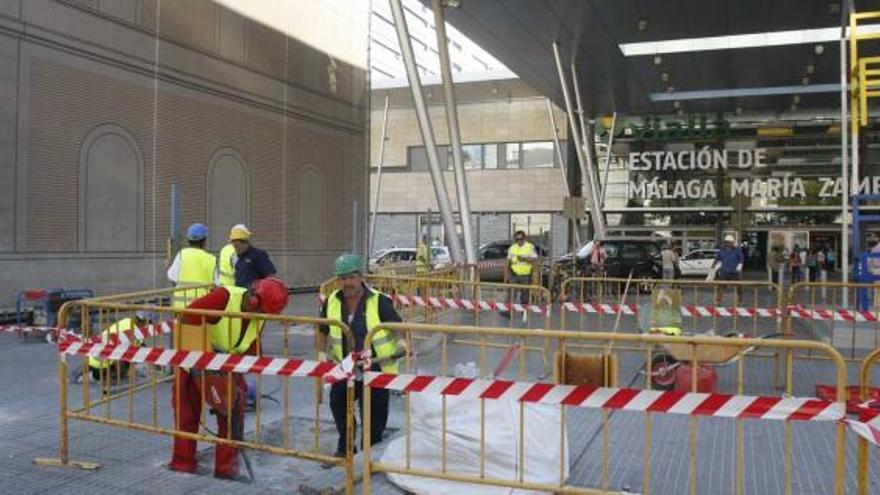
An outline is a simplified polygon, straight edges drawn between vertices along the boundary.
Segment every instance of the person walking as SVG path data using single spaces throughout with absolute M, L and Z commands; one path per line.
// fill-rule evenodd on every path
M 176 368 L 172 397 L 173 414 L 178 431 L 198 433 L 203 399 L 214 411 L 217 418 L 217 437 L 230 440 L 243 440 L 245 421 L 247 386 L 243 374 L 206 370 L 186 369 Z M 248 288 L 229 286 L 217 287 L 206 295 L 191 302 L 186 309 L 249 313 L 280 314 L 288 303 L 287 286 L 279 279 L 271 277 L 254 281 Z M 187 325 L 206 326 L 208 333 L 207 340 L 213 352 L 237 355 L 256 355 L 264 320 L 226 317 L 211 317 L 195 314 L 186 314 L 180 319 Z M 169 469 L 180 472 L 195 473 L 197 469 L 196 440 L 174 437 L 172 457 Z M 219 478 L 238 478 L 238 448 L 218 443 L 215 454 L 214 475 Z
M 205 249 L 208 230 L 206 226 L 200 223 L 193 223 L 187 230 L 187 239 L 189 246 L 179 250 L 166 274 L 168 279 L 178 287 L 189 285 L 204 285 L 213 283 L 217 264 L 216 257 Z M 172 307 L 180 309 L 185 307 L 190 302 L 208 293 L 209 288 L 197 288 L 193 289 L 176 291 L 172 297 Z
M 718 251 L 713 268 L 717 267 L 716 280 L 723 281 L 739 281 L 741 278 L 741 274 L 743 266 L 743 255 L 741 249 L 735 245 L 735 240 L 734 236 L 728 234 L 724 239 L 723 247 Z M 726 283 L 717 290 L 716 305 L 721 304 L 725 290 Z M 739 288 L 734 286 L 735 297 L 735 301 L 739 301 Z
M 806 256 L 806 263 L 807 269 L 808 279 L 810 283 L 814 283 L 817 279 L 818 275 L 818 263 L 816 251 L 816 248 L 811 248 Z
M 781 284 L 782 282 L 781 273 L 783 269 L 784 261 L 784 256 L 780 246 L 772 246 L 768 262 L 770 274 L 770 282 L 774 284 Z
M 671 280 L 676 278 L 676 268 L 679 262 L 678 256 L 671 241 L 669 241 L 661 252 L 662 275 L 664 280 Z
M 802 278 L 802 265 L 801 261 L 800 248 L 796 243 L 793 249 L 789 258 L 789 263 L 791 275 L 791 283 L 793 284 L 801 282 Z
M 237 259 L 234 265 L 234 271 L 235 285 L 244 288 L 250 287 L 253 282 L 276 274 L 276 268 L 265 251 L 256 247 L 251 244 L 251 233 L 244 224 L 232 228 L 230 235 L 230 241 L 234 248 Z
M 320 317 L 347 323 L 354 340 L 354 349 L 350 348 L 339 326 L 320 325 L 317 335 L 318 360 L 327 361 L 328 340 L 330 357 L 337 363 L 352 351 L 362 352 L 367 334 L 380 323 L 397 322 L 402 321 L 389 297 L 367 286 L 362 276 L 363 262 L 360 256 L 353 254 L 343 254 L 336 259 L 334 267 L 338 288 L 327 297 L 322 306 Z M 381 330 L 373 336 L 371 353 L 373 357 L 371 370 L 389 374 L 399 374 L 398 358 L 406 355 L 406 344 L 392 332 Z M 330 407 L 339 436 L 335 453 L 335 457 L 345 457 L 347 451 L 346 434 L 346 395 L 347 383 L 343 380 L 330 385 Z M 371 445 L 382 441 L 388 417 L 389 390 L 373 389 L 371 393 L 371 426 L 370 431 Z M 364 411 L 362 380 L 355 380 L 355 399 L 359 406 L 362 426 Z M 363 429 L 360 436 L 363 442 Z
M 829 248 L 826 255 L 826 259 L 829 273 L 833 273 L 836 268 L 836 257 L 835 252 L 833 248 Z

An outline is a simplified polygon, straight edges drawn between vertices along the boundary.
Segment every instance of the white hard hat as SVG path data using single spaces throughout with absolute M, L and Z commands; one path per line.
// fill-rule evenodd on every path
M 731 243 L 735 242 L 735 239 L 733 235 L 732 235 L 729 234 L 724 237 L 724 242 L 731 242 Z

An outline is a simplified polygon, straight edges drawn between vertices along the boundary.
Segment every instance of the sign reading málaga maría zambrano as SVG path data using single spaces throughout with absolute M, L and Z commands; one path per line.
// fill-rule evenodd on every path
M 697 150 L 631 152 L 627 158 L 626 168 L 632 172 L 717 172 L 767 168 L 765 148 L 742 150 L 711 149 L 707 146 Z M 796 176 L 792 173 L 781 177 L 737 177 L 723 178 L 729 181 L 730 187 L 726 188 L 731 197 L 742 196 L 763 199 L 800 199 L 808 197 L 805 184 L 815 180 L 818 184 L 817 198 L 839 197 L 842 193 L 842 183 L 840 177 L 817 177 L 806 179 Z M 628 180 L 628 198 L 657 199 L 718 199 L 718 176 L 713 177 L 667 180 L 657 177 Z M 880 194 L 880 177 L 862 177 L 859 183 L 858 194 Z

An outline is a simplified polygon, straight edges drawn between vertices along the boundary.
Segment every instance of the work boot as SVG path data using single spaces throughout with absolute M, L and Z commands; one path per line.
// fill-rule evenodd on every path
M 235 479 L 239 473 L 238 449 L 227 445 L 217 445 L 215 449 L 215 470 L 214 468 L 215 477 L 227 479 Z
M 337 464 L 329 463 L 330 462 L 325 462 L 321 464 L 322 469 L 330 469 L 337 466 Z M 333 454 L 333 457 L 340 458 L 344 458 L 347 456 L 346 455 L 345 451 L 338 451 Z
M 170 470 L 192 474 L 197 473 L 197 460 L 195 456 L 196 450 L 196 441 L 192 440 L 175 438 L 173 445 L 173 453 L 172 460 L 168 466 Z

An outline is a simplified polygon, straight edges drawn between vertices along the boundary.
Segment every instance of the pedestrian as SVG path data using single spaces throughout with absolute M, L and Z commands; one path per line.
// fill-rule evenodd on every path
M 678 256 L 675 252 L 671 241 L 669 241 L 661 252 L 661 262 L 663 279 L 668 280 L 676 279 L 676 268 L 679 262 Z
M 592 276 L 602 278 L 606 277 L 606 265 L 607 253 L 603 241 L 599 240 L 596 240 L 590 257 L 590 264 Z
M 829 247 L 827 251 L 826 258 L 827 263 L 829 272 L 832 273 L 836 270 L 836 256 L 833 247 Z
M 818 276 L 818 268 L 816 252 L 815 247 L 808 252 L 806 256 L 806 263 L 809 283 L 814 283 Z
M 534 264 L 538 257 L 536 247 L 525 239 L 525 231 L 519 230 L 514 233 L 514 241 L 508 249 L 507 257 L 509 264 L 509 268 L 512 273 L 511 283 L 519 285 L 531 285 Z M 513 292 L 512 297 L 515 302 L 519 298 L 519 303 L 523 305 L 529 304 L 530 300 L 530 290 L 520 289 Z M 523 310 L 523 321 L 527 321 L 527 311 Z
M 214 255 L 205 250 L 205 246 L 208 233 L 207 227 L 200 223 L 193 223 L 187 230 L 187 241 L 189 245 L 178 252 L 167 272 L 167 278 L 178 287 L 189 285 L 207 285 L 213 282 L 217 265 L 217 261 Z M 208 293 L 208 287 L 187 290 L 175 291 L 172 297 L 172 307 L 180 309 L 185 307 L 190 302 Z
M 203 399 L 213 410 L 217 418 L 217 437 L 229 440 L 243 440 L 245 421 L 247 386 L 243 374 L 185 368 L 176 369 L 172 398 L 176 430 L 196 434 L 199 430 Z M 281 280 L 271 277 L 257 280 L 247 289 L 234 286 L 217 287 L 206 295 L 191 302 L 186 309 L 249 313 L 280 314 L 288 303 L 287 287 Z M 264 320 L 185 314 L 182 318 L 182 323 L 207 328 L 209 348 L 215 352 L 237 355 L 257 355 Z M 196 440 L 175 436 L 173 444 L 173 454 L 169 469 L 194 474 L 197 469 Z M 214 475 L 219 478 L 238 478 L 238 448 L 218 442 L 215 453 Z
M 735 245 L 735 240 L 734 236 L 728 234 L 724 239 L 723 245 L 716 255 L 715 262 L 713 268 L 717 267 L 716 280 L 723 281 L 739 281 L 741 278 L 741 274 L 743 266 L 743 255 L 741 249 Z M 727 284 L 722 284 L 717 291 L 716 304 L 721 304 L 725 290 Z M 735 286 L 735 301 L 739 301 L 739 288 Z
M 322 305 L 320 317 L 347 323 L 354 340 L 354 349 L 350 348 L 339 326 L 320 325 L 317 337 L 318 358 L 322 361 L 328 360 L 326 352 L 329 336 L 329 353 L 334 362 L 341 362 L 351 351 L 362 352 L 367 333 L 381 323 L 402 322 L 390 298 L 366 285 L 362 275 L 363 263 L 361 257 L 353 254 L 343 254 L 336 259 L 334 268 L 339 288 L 330 294 Z M 373 358 L 370 370 L 390 374 L 399 374 L 398 360 L 407 353 L 405 343 L 392 332 L 381 330 L 374 335 L 371 352 Z M 346 436 L 346 395 L 347 383 L 343 380 L 330 385 L 330 407 L 339 436 L 335 453 L 335 457 L 345 457 L 347 449 Z M 388 417 L 389 390 L 373 389 L 371 393 L 371 445 L 382 441 Z M 355 383 L 355 399 L 359 406 L 362 426 L 364 413 L 363 392 L 363 383 L 359 378 Z M 363 444 L 363 428 L 360 435 Z
M 229 242 L 221 249 L 218 255 L 217 272 L 215 278 L 215 285 L 222 286 L 230 286 L 235 285 L 235 267 L 238 257 L 236 251 L 235 246 L 231 241 L 233 237 L 249 237 L 250 233 L 244 224 L 237 224 L 230 228 Z
M 793 249 L 789 258 L 789 262 L 791 274 L 791 284 L 799 283 L 802 279 L 802 273 L 801 271 L 802 265 L 801 261 L 800 248 L 796 243 Z
M 237 258 L 234 265 L 235 286 L 245 288 L 249 287 L 253 282 L 276 274 L 276 268 L 265 251 L 252 245 L 250 241 L 252 235 L 245 225 L 233 227 L 230 233 L 230 241 L 234 247 Z
M 784 256 L 782 248 L 777 245 L 771 248 L 771 252 L 769 258 L 768 263 L 770 271 L 770 282 L 774 284 L 781 284 L 782 281 L 781 274 L 784 269 Z
M 432 263 L 431 256 L 431 251 L 428 245 L 428 235 L 423 235 L 420 242 L 417 246 L 416 251 L 416 274 L 423 274 L 431 270 Z

